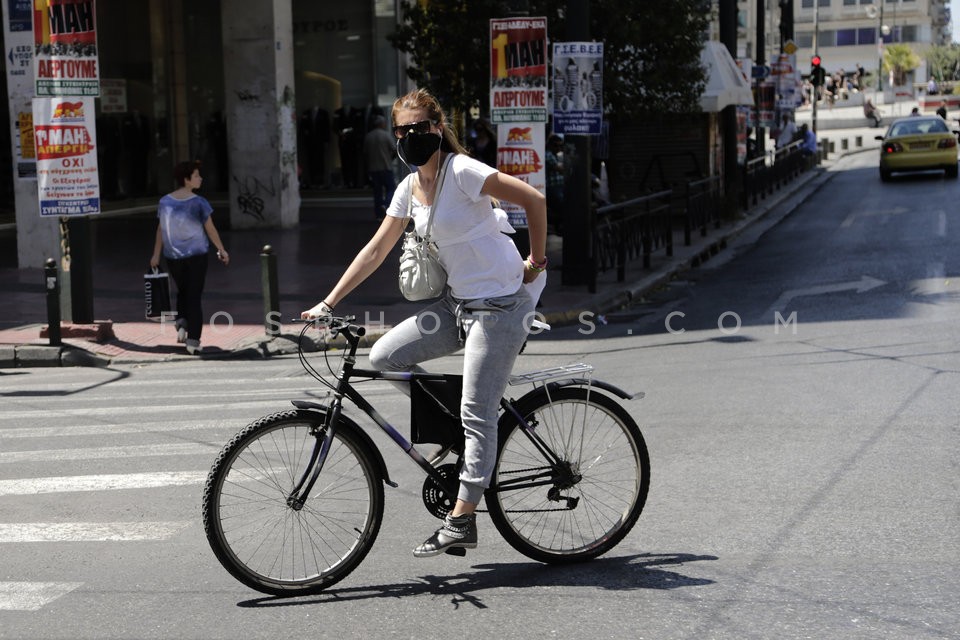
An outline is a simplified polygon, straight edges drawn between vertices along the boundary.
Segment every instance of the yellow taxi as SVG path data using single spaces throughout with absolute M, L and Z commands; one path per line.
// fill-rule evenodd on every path
M 911 116 L 894 120 L 890 125 L 885 135 L 875 137 L 882 142 L 881 147 L 879 168 L 881 181 L 889 181 L 893 173 L 932 170 L 943 170 L 948 178 L 958 178 L 958 161 L 957 134 L 950 129 L 945 121 L 938 116 Z

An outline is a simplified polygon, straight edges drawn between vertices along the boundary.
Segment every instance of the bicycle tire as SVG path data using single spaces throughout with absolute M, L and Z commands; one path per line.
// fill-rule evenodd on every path
M 494 524 L 505 540 L 516 550 L 530 558 L 547 563 L 572 563 L 598 557 L 616 546 L 631 530 L 645 505 L 650 479 L 649 455 L 640 429 L 628 412 L 612 398 L 593 389 L 563 386 L 548 393 L 544 390 L 521 400 L 518 411 L 550 448 L 582 478 L 570 487 L 559 487 L 557 483 L 508 490 L 499 488 L 499 484 L 545 469 L 550 464 L 541 452 L 535 448 L 515 417 L 508 413 L 501 423 L 497 461 L 491 487 L 486 493 L 487 508 Z M 567 497 L 576 503 L 571 509 Z
M 323 413 L 291 410 L 266 416 L 245 427 L 223 448 L 212 467 L 204 487 L 202 513 L 205 532 L 211 548 L 225 569 L 243 584 L 267 594 L 292 596 L 319 592 L 344 578 L 360 564 L 374 543 L 382 521 L 384 502 L 383 477 L 367 444 L 341 421 L 335 434 L 322 471 L 301 510 L 287 505 L 287 498 L 309 462 L 317 437 L 310 432 L 324 422 Z

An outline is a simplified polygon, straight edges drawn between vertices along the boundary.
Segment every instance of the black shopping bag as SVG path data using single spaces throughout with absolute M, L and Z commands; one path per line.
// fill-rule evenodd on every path
M 152 271 L 144 274 L 145 317 L 149 320 L 160 321 L 164 313 L 171 312 L 169 274 L 153 268 Z

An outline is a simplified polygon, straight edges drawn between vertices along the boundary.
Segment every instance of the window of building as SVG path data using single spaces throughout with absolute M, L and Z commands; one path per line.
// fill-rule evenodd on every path
M 876 42 L 876 38 L 877 32 L 876 28 L 861 28 L 857 30 L 857 42 L 862 45 L 873 44 Z
M 852 46 L 857 44 L 856 37 L 856 29 L 841 29 L 836 31 L 836 46 Z

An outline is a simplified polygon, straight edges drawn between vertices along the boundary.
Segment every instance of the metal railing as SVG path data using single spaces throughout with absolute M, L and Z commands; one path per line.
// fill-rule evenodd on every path
M 759 200 L 764 199 L 816 164 L 816 156 L 802 153 L 802 142 L 796 141 L 774 152 L 770 152 L 746 162 L 744 169 L 743 190 L 741 196 L 741 204 L 745 209 L 758 204 Z
M 643 268 L 650 268 L 652 251 L 664 247 L 668 256 L 673 256 L 673 243 L 671 201 L 674 190 L 665 190 L 650 195 L 596 208 L 595 213 L 596 224 L 593 242 L 593 267 L 588 287 L 591 293 L 596 292 L 599 273 L 616 267 L 618 282 L 624 281 L 627 261 L 642 256 Z
M 693 229 L 700 229 L 701 236 L 706 237 L 708 227 L 712 222 L 716 229 L 720 227 L 721 200 L 721 184 L 719 175 L 690 182 L 686 186 L 684 220 L 684 246 L 690 246 L 692 241 L 691 237 Z

